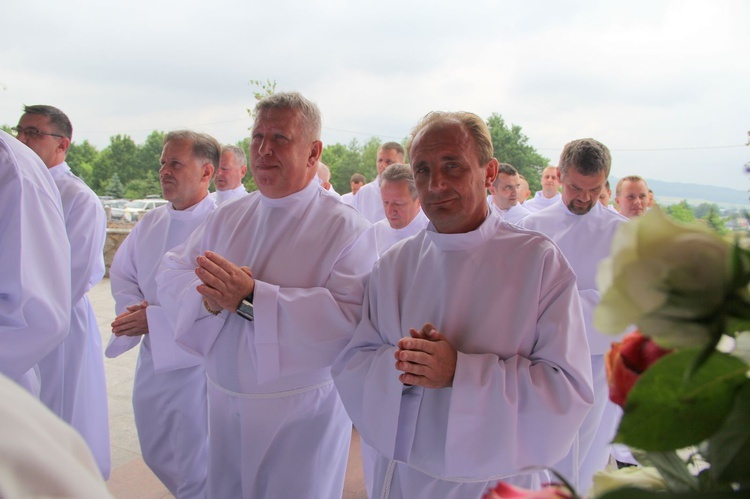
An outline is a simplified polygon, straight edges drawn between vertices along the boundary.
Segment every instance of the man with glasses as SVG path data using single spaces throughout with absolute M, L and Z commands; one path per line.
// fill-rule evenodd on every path
M 103 252 L 106 235 L 106 216 L 101 203 L 95 193 L 79 178 L 74 175 L 65 161 L 72 139 L 72 125 L 65 113 L 55 107 L 46 105 L 24 106 L 24 113 L 13 131 L 19 139 L 37 154 L 47 167 L 60 193 L 67 235 L 71 248 L 71 298 L 72 308 L 69 334 L 66 340 L 39 363 L 41 379 L 40 398 L 50 409 L 80 432 L 90 447 L 105 478 L 109 477 L 110 463 L 107 399 L 101 339 L 93 309 L 87 296 L 88 290 L 103 278 L 105 271 Z

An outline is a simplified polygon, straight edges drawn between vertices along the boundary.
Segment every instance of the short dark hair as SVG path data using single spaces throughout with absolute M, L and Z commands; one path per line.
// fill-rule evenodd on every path
M 405 151 L 402 145 L 396 142 L 390 141 L 392 142 L 387 142 L 382 144 L 378 149 L 378 151 L 387 150 L 394 150 L 398 153 L 403 157 L 405 157 Z
M 55 132 L 62 135 L 67 138 L 72 140 L 73 127 L 68 117 L 64 112 L 57 108 L 49 105 L 24 105 L 24 113 L 27 114 L 43 115 L 49 118 L 51 126 Z
M 366 179 L 363 174 L 358 173 L 354 173 L 350 178 L 350 182 L 362 183 L 366 183 Z
M 222 148 L 218 141 L 210 135 L 189 130 L 177 130 L 168 133 L 164 138 L 163 143 L 165 145 L 169 142 L 175 140 L 187 140 L 192 142 L 192 152 L 195 157 L 206 161 L 210 163 L 214 166 L 214 172 L 218 169 Z
M 591 138 L 580 139 L 574 140 L 565 145 L 560 157 L 558 168 L 560 172 L 561 176 L 565 176 L 570 168 L 573 167 L 581 174 L 587 176 L 595 175 L 604 172 L 605 178 L 609 176 L 611 167 L 611 155 L 609 150 L 603 143 Z
M 502 173 L 511 176 L 519 176 L 518 171 L 511 165 L 507 163 L 498 163 L 498 173 L 493 182 L 493 186 L 497 187 L 499 180 L 499 175 Z

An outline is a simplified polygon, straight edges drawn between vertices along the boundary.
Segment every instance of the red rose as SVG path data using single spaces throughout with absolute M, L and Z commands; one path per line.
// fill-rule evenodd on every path
M 605 364 L 609 388 L 610 401 L 624 407 L 628 394 L 642 373 L 658 359 L 672 351 L 662 348 L 648 337 L 643 335 L 637 330 L 624 337 L 622 343 L 613 343 L 605 359 Z
M 497 486 L 486 493 L 482 499 L 572 499 L 573 495 L 566 487 L 551 485 L 545 486 L 542 490 L 532 491 L 516 487 L 500 481 Z

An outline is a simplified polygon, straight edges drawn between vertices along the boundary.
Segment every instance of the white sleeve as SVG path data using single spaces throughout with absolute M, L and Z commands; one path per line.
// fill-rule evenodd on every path
M 70 251 L 59 198 L 50 196 L 54 191 L 44 189 L 16 175 L 14 155 L 4 142 L 0 143 L 0 371 L 18 381 L 24 374 L 61 343 L 68 334 L 70 323 L 71 299 Z M 19 164 L 20 168 L 43 168 L 43 165 Z
M 135 262 L 135 246 L 140 233 L 138 224 L 125 239 L 118 249 L 113 259 L 110 269 L 110 281 L 112 292 L 115 302 L 116 314 L 118 315 L 125 311 L 128 306 L 139 304 L 144 300 L 144 294 L 138 283 L 138 273 Z M 141 340 L 141 336 L 117 336 L 111 334 L 110 340 L 105 350 L 105 355 L 110 358 L 116 357 L 138 345 Z

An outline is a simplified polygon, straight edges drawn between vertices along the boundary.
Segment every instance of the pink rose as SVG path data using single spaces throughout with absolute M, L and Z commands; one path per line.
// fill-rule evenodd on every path
M 545 486 L 542 490 L 534 491 L 519 488 L 500 481 L 497 486 L 486 493 L 482 499 L 572 499 L 574 496 L 566 487 L 554 485 Z

